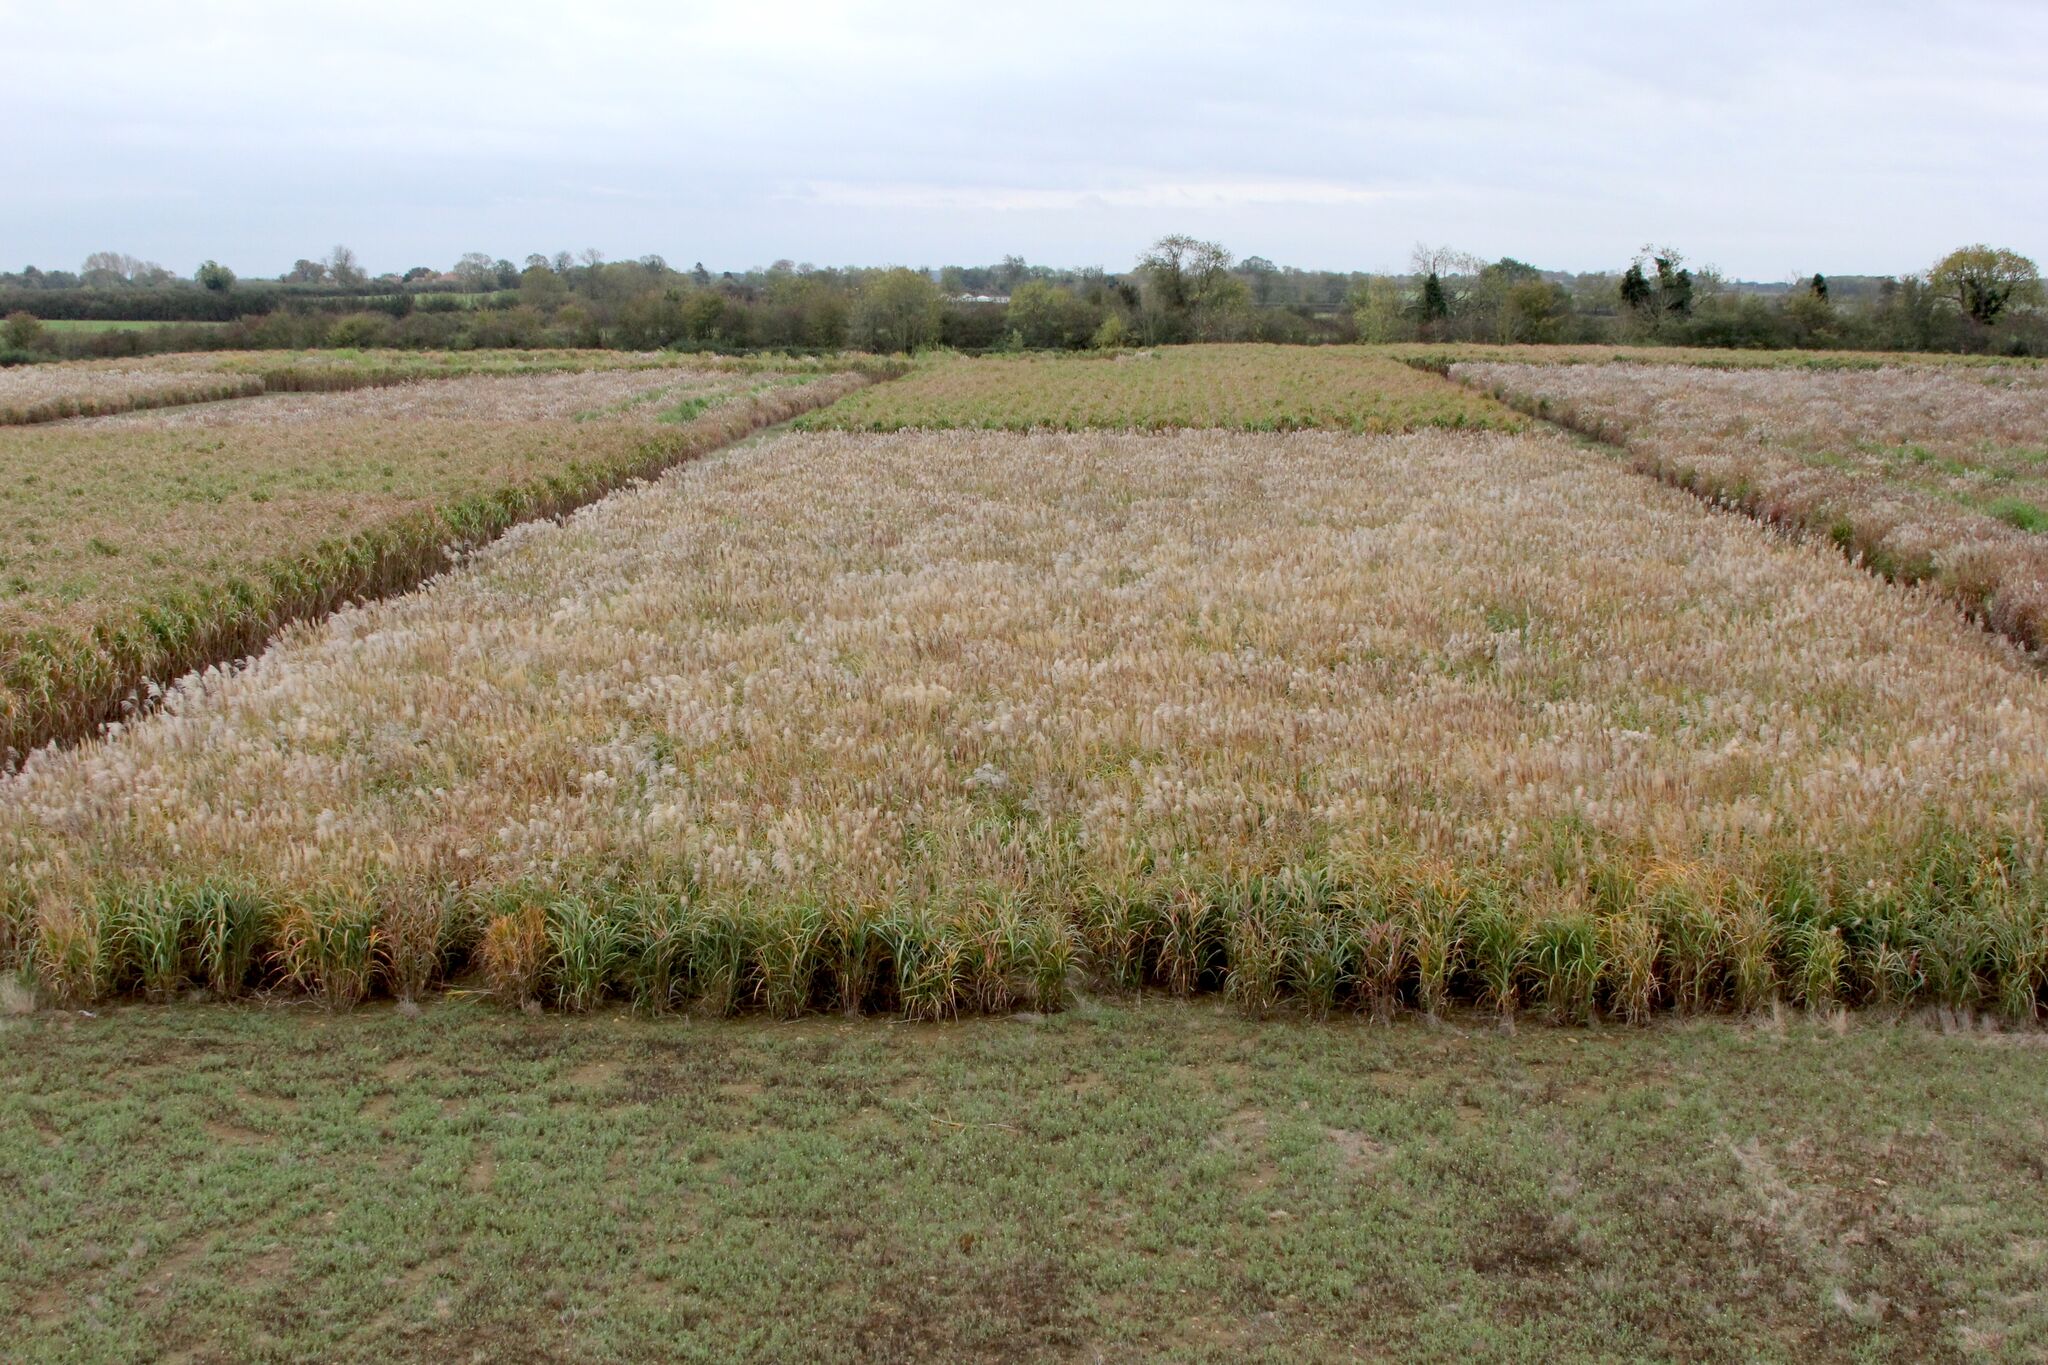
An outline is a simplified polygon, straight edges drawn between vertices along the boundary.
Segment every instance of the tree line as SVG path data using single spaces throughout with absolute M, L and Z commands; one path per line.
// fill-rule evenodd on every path
M 13 360 L 168 349 L 376 346 L 423 348 L 569 347 L 911 351 L 938 346 L 967 350 L 1080 349 L 1211 341 L 1307 343 L 1433 341 L 1668 344 L 1713 347 L 1952 350 L 2048 355 L 2048 321 L 2035 262 L 2006 248 L 1960 247 L 1923 272 L 1896 277 L 1805 277 L 1780 286 L 1732 282 L 1670 247 L 1648 245 L 1620 271 L 1575 275 L 1505 258 L 1489 262 L 1449 247 L 1417 246 L 1405 274 L 1368 274 L 1287 269 L 1256 255 L 1239 260 L 1220 244 L 1177 234 L 1160 238 L 1125 272 L 1053 269 L 1012 256 L 988 267 L 824 268 L 786 261 L 736 274 L 672 266 L 659 256 L 612 262 L 595 250 L 530 255 L 521 263 L 473 251 L 442 271 L 423 266 L 372 276 L 347 246 L 300 261 L 276 280 L 248 280 L 210 259 L 184 279 L 151 262 L 112 252 L 93 253 L 77 272 L 26 270 L 0 276 L 0 357 Z M 193 324 L 148 331 L 54 331 L 41 322 L 119 320 Z

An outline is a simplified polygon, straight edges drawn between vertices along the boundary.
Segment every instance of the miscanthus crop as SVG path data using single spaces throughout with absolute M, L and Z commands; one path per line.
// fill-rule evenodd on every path
M 1450 376 L 1572 428 L 1625 447 L 1644 471 L 1781 525 L 1828 539 L 1889 578 L 1932 585 L 1980 620 L 2032 648 L 2048 644 L 2048 429 L 2048 369 L 1919 365 L 1859 370 L 1737 369 L 1585 364 L 1563 366 L 1457 363 Z
M 210 358 L 179 355 L 117 362 L 95 361 L 31 365 L 0 369 L 0 427 L 178 403 L 219 400 L 263 393 L 265 384 L 258 373 L 224 373 Z
M 1514 412 L 1389 358 L 1357 347 L 1300 347 L 1243 344 L 1184 346 L 1103 354 L 943 355 L 923 360 L 910 376 L 835 406 L 806 424 L 843 430 L 888 431 L 908 428 L 1034 430 L 1225 428 L 1279 432 L 1315 428 L 1386 432 L 1429 427 L 1518 429 L 1526 424 Z
M 443 378 L 337 392 L 291 392 L 0 431 L 0 767 L 46 740 L 82 733 L 121 710 L 146 685 L 257 647 L 280 625 L 356 598 L 405 588 L 522 518 L 560 514 L 614 487 L 860 388 L 864 374 L 666 367 Z
M 2034 1015 L 2048 955 L 2041 900 L 2048 682 L 1936 599 L 1879 582 L 1824 548 L 1787 542 L 1554 438 L 1438 433 L 1371 438 L 1324 433 L 802 435 L 745 448 L 612 497 L 563 523 L 526 525 L 420 592 L 297 628 L 246 670 L 193 677 L 153 716 L 109 740 L 36 756 L 0 789 L 9 946 L 56 998 L 295 984 L 339 1005 L 460 975 L 509 1002 L 894 1011 L 915 1017 L 1061 1003 L 1075 983 L 1224 991 L 1245 1009 L 1534 1008 L 1560 1020 L 1766 1003 L 1929 1002 Z
M 228 351 L 128 359 L 50 363 L 0 370 L 0 426 L 30 424 L 244 398 L 267 393 L 328 393 L 467 376 L 529 376 L 603 371 L 688 370 L 741 374 L 893 373 L 894 363 L 856 354 L 803 358 L 770 355 L 753 357 L 576 350 L 423 352 L 380 350 L 326 350 L 300 352 Z

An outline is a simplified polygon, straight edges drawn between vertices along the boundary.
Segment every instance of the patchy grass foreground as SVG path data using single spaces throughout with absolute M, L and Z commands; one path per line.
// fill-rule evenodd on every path
M 47 1013 L 0 1022 L 0 1355 L 26 1359 L 1134 1359 L 2037 1359 L 2048 1346 L 2048 1193 L 2042 1035 L 1943 1032 L 1866 1015 L 1819 1027 L 1801 1016 L 1502 1035 L 1471 1019 L 1441 1027 L 1246 1021 L 1206 1005 L 1087 1005 L 1065 1016 L 968 1020 L 944 1028 L 818 1019 L 791 1024 L 508 1015 L 453 998 L 409 1018 L 387 1008 L 334 1017 L 303 1006 L 124 1008 L 96 1017 Z

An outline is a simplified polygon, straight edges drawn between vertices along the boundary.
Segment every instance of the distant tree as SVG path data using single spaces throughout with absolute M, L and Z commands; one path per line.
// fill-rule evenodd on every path
M 1411 251 L 1411 271 L 1420 278 L 1434 273 L 1441 277 L 1477 275 L 1484 268 L 1485 262 L 1473 254 L 1445 245 L 1434 246 L 1418 242 Z
M 1393 278 L 1382 275 L 1365 276 L 1350 292 L 1349 300 L 1360 341 L 1372 343 L 1388 343 L 1413 339 L 1414 326 L 1408 316 L 1407 301 L 1399 284 Z
M 1420 317 L 1426 323 L 1433 323 L 1445 320 L 1450 316 L 1450 302 L 1439 274 L 1432 270 L 1424 279 L 1419 304 Z
M 1101 324 L 1102 312 L 1068 290 L 1041 280 L 1028 280 L 1018 286 L 1010 300 L 1007 319 L 1024 347 L 1043 349 L 1079 348 L 1088 345 Z
M 538 269 L 551 270 L 549 258 L 539 253 L 531 253 L 525 259 L 524 266 L 526 270 Z
M 484 252 L 467 252 L 458 259 L 451 272 L 464 289 L 476 292 L 485 292 L 497 287 L 498 272 L 495 260 Z
M 1480 269 L 1467 294 L 1466 303 L 1470 338 L 1511 342 L 1518 339 L 1516 318 L 1510 315 L 1510 298 L 1518 288 L 1532 282 L 1541 283 L 1540 273 L 1533 266 L 1510 257 L 1504 257 L 1499 261 L 1485 265 Z M 1527 299 L 1536 300 L 1538 295 L 1530 294 Z
M 201 264 L 194 273 L 194 280 L 204 288 L 213 292 L 225 292 L 233 288 L 236 282 L 236 275 L 232 270 L 210 259 Z
M 1097 349 L 1117 349 L 1127 344 L 1129 339 L 1128 327 L 1120 313 L 1113 311 L 1107 313 L 1091 339 L 1091 345 Z
M 433 278 L 439 273 L 426 266 L 416 266 L 406 270 L 401 277 L 401 283 L 413 283 L 420 280 Z
M 762 343 L 836 349 L 845 346 L 851 299 L 837 281 L 807 265 L 799 265 L 794 271 L 769 283 L 764 311 L 759 318 Z
M 567 300 L 569 293 L 566 283 L 548 265 L 542 256 L 537 264 L 531 264 L 520 274 L 518 286 L 521 302 L 534 308 L 543 314 L 549 314 Z M 673 336 L 664 336 L 651 344 L 664 345 L 677 338 Z
M 1976 243 L 1951 252 L 1932 268 L 1927 282 L 1932 290 L 1955 303 L 1959 310 L 1979 326 L 1990 327 L 2011 305 L 2042 302 L 2043 292 L 2038 268 L 2033 260 L 2010 250 Z
M 9 350 L 26 351 L 37 349 L 44 336 L 44 328 L 40 319 L 25 311 L 16 311 L 7 315 L 0 332 L 4 332 L 4 343 Z
M 709 286 L 711 278 L 702 261 L 697 261 L 689 273 L 692 281 L 698 288 L 705 288 Z
M 284 283 L 319 284 L 327 279 L 327 267 L 323 263 L 300 257 L 288 272 L 280 278 Z
M 1279 273 L 1278 267 L 1270 260 L 1261 256 L 1255 255 L 1245 258 L 1239 265 L 1239 270 L 1249 278 L 1252 297 L 1256 303 L 1263 306 L 1271 300 L 1275 280 Z
M 1682 265 L 1682 258 L 1675 252 L 1668 251 L 1653 258 L 1658 277 L 1658 301 L 1663 311 L 1689 317 L 1693 310 L 1695 285 L 1693 273 Z
M 509 289 L 517 286 L 520 278 L 520 269 L 507 258 L 499 258 L 492 263 L 492 276 L 496 289 Z
M 83 283 L 91 287 L 112 287 L 125 284 L 158 285 L 172 278 L 171 273 L 159 264 L 117 252 L 95 252 L 87 257 L 81 267 L 80 275 Z
M 1139 261 L 1136 270 L 1143 284 L 1144 320 L 1149 341 L 1171 341 L 1224 335 L 1231 329 L 1232 317 L 1249 303 L 1249 289 L 1230 273 L 1232 255 L 1222 244 L 1199 240 L 1181 233 L 1161 237 Z
M 849 323 L 853 343 L 867 350 L 886 352 L 909 352 L 937 341 L 943 317 L 943 296 L 927 274 L 899 267 L 875 273 L 865 280 L 854 303 Z
M 80 269 L 80 276 L 89 287 L 127 282 L 133 259 L 121 253 L 100 251 L 89 254 L 84 260 Z
M 1619 295 L 1624 305 L 1633 311 L 1641 312 L 1647 309 L 1653 300 L 1654 291 L 1647 278 L 1640 261 L 1632 262 L 1623 275 L 1619 287 Z
M 336 285 L 348 288 L 359 288 L 367 281 L 367 274 L 360 264 L 354 251 L 347 246 L 337 244 L 330 253 L 327 260 L 327 272 Z
M 1512 343 L 1533 343 L 1556 342 L 1571 313 L 1571 294 L 1560 285 L 1537 278 L 1524 278 L 1508 286 L 1497 328 L 1502 341 Z
M 1791 291 L 1780 307 L 1785 340 L 1802 347 L 1839 345 L 1838 322 L 1825 277 L 1816 274 L 1806 281 L 1806 288 Z
M 1691 317 L 1699 284 L 1691 270 L 1685 266 L 1682 254 L 1671 248 L 1646 245 L 1631 262 L 1620 283 L 1620 297 L 1635 318 L 1638 327 L 1654 332 L 1661 330 L 1665 319 L 1673 316 Z M 1719 277 L 1710 273 L 1710 286 L 1718 288 Z M 1654 280 L 1644 268 L 1646 263 L 1655 269 Z
M 1195 312 L 1219 289 L 1228 275 L 1232 259 L 1228 250 L 1218 243 L 1201 241 L 1180 233 L 1161 237 L 1138 262 L 1137 270 L 1164 309 L 1185 313 Z
M 994 282 L 998 290 L 1005 294 L 1013 294 L 1030 276 L 1030 267 L 1023 256 L 1007 254 L 994 272 Z

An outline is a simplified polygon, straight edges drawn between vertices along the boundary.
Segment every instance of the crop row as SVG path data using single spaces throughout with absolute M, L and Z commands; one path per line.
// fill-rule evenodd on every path
M 1228 429 L 1270 431 L 1317 429 L 1386 432 L 1431 428 L 1517 428 L 1524 424 L 1514 413 L 1377 354 L 1353 347 L 1306 348 L 1263 345 L 1209 345 L 1101 355 L 942 356 L 923 361 L 910 376 L 809 419 L 812 428 L 863 431 L 921 429 L 1010 430 L 1121 430 Z
M 594 877 L 565 888 L 526 883 L 478 895 L 403 877 L 330 888 L 279 901 L 236 879 L 113 888 L 89 904 L 14 922 L 18 955 L 53 1000 L 84 1007 L 121 994 L 168 1001 L 199 987 L 228 1000 L 253 992 L 301 991 L 343 1009 L 379 993 L 410 1001 L 454 979 L 514 1007 L 538 1003 L 576 1012 L 617 1000 L 648 1010 L 893 1013 L 914 1019 L 1065 1006 L 1075 989 L 1216 991 L 1254 1015 L 1290 1004 L 1313 1015 L 1469 1006 L 1506 1015 L 1533 1008 L 1555 1023 L 1581 1023 L 1601 1014 L 1637 1023 L 1660 1011 L 1756 1010 L 1783 999 L 1817 1010 L 1856 1004 L 1994 1011 L 2018 1023 L 2037 1019 L 2048 982 L 2048 906 L 2035 888 L 1996 875 L 1997 851 L 1937 839 L 1916 853 L 1905 895 L 1836 901 L 1789 865 L 1767 884 L 1726 881 L 1705 868 L 1607 869 L 1598 897 L 1570 908 L 1532 912 L 1521 889 L 1425 861 L 1316 864 L 1204 883 L 1187 878 L 1152 896 L 1074 887 L 1065 906 L 991 895 L 964 905 L 722 902 L 677 879 Z
M 1624 449 L 1642 472 L 1783 527 L 1830 541 L 1888 579 L 1932 586 L 1975 618 L 2032 649 L 2048 643 L 2048 517 L 2048 482 L 2040 471 L 2048 449 L 2048 370 L 1921 366 L 1836 372 L 1783 369 L 1724 371 L 1633 365 L 1548 366 L 1458 363 L 1449 375 L 1518 408 Z
M 837 398 L 868 381 L 848 372 L 797 386 L 761 386 L 741 375 L 727 400 L 666 424 L 655 405 L 590 421 L 463 417 L 440 424 L 346 418 L 286 428 L 246 425 L 226 444 L 206 432 L 54 428 L 16 435 L 0 451 L 0 470 L 19 468 L 21 491 L 8 510 L 19 552 L 0 553 L 11 580 L 0 596 L 0 762 L 56 738 L 80 735 L 126 711 L 140 688 L 255 649 L 285 624 L 415 584 L 522 520 L 560 515 L 626 483 Z M 598 375 L 583 385 L 601 398 L 616 387 Z M 544 378 L 445 382 L 544 385 Z M 80 510 L 77 491 L 92 490 L 93 506 Z
M 2038 997 L 2048 760 L 2048 680 L 1942 603 L 1880 584 L 1828 549 L 1791 543 L 1554 437 L 1429 432 L 1398 436 L 1209 434 L 800 434 L 749 446 L 508 536 L 427 587 L 291 633 L 249 667 L 188 678 L 148 720 L 104 742 L 36 754 L 0 786 L 0 860 L 10 869 L 12 939 L 58 995 L 291 979 L 340 1001 L 480 970 L 506 998 L 894 1010 L 919 1016 L 1020 1002 L 1049 1007 L 1074 966 L 1114 983 L 1225 990 L 1254 1009 L 1297 995 L 1312 1006 L 1534 1002 L 1564 1016 L 1794 999 L 2025 1003 Z M 204 945 L 229 930 L 189 909 L 236 887 L 238 967 L 220 977 Z
M 0 426 L 33 424 L 282 393 L 328 393 L 469 376 L 514 376 L 682 368 L 732 373 L 823 374 L 857 370 L 877 377 L 895 372 L 891 364 L 861 356 L 815 359 L 769 356 L 749 358 L 663 354 L 541 350 L 528 352 L 228 352 L 172 355 L 142 359 L 62 362 L 0 369 Z

